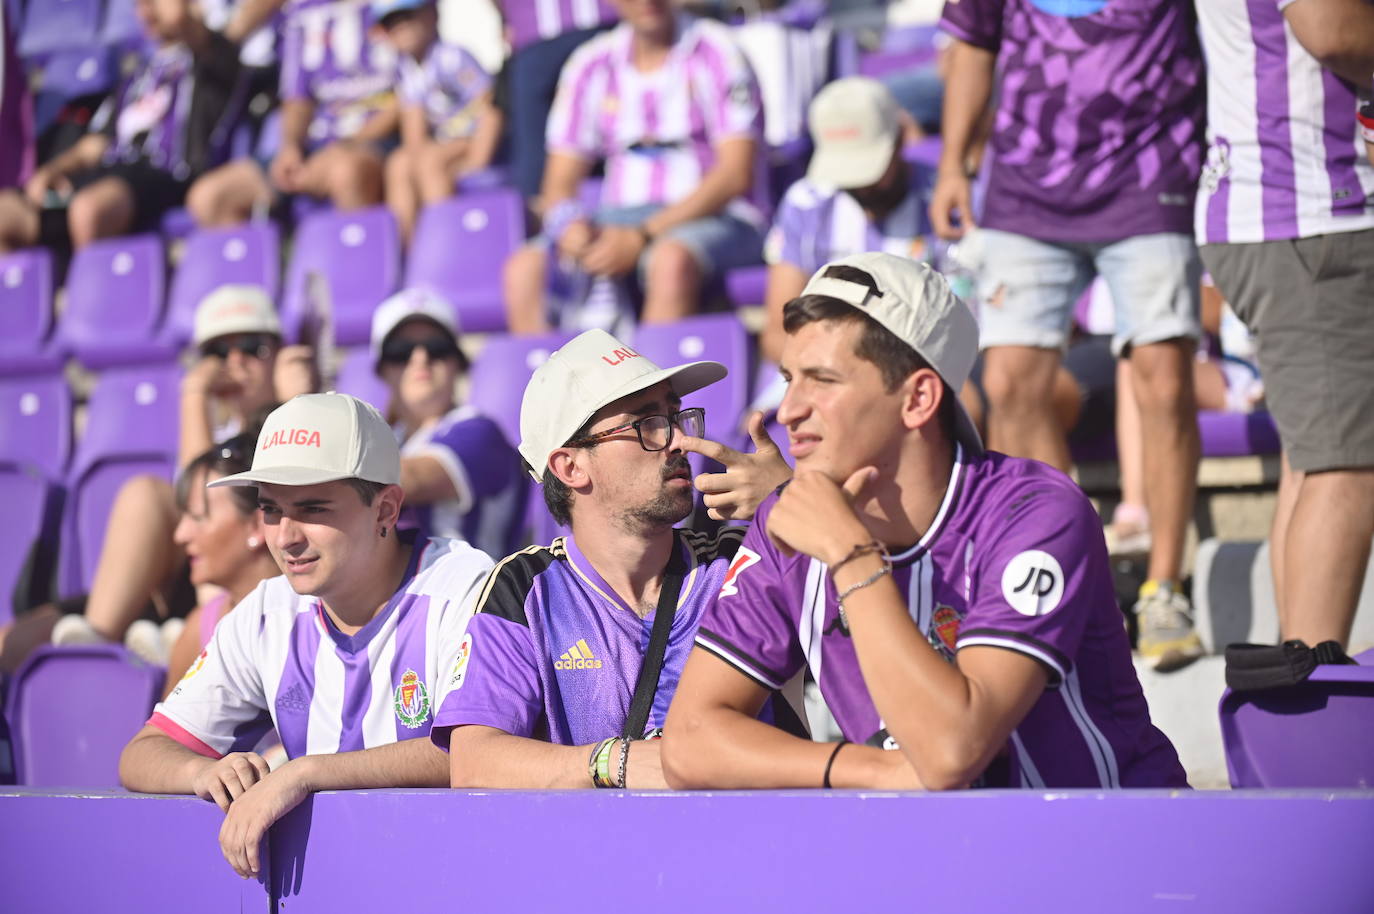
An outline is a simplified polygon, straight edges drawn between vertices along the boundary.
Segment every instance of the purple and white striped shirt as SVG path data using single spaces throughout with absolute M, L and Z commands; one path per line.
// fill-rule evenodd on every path
M 485 554 L 458 540 L 432 539 L 417 542 L 403 585 L 378 615 L 352 637 L 340 633 L 315 597 L 295 594 L 283 575 L 263 582 L 217 627 L 212 640 L 167 699 L 156 706 L 149 722 L 191 750 L 214 758 L 250 748 L 274 725 L 289 758 L 371 748 L 406 739 L 428 736 L 436 706 L 439 677 L 452 669 L 481 585 L 493 563 Z
M 692 194 L 715 163 L 717 143 L 739 137 L 758 140 L 762 134 L 762 109 L 757 82 L 726 26 L 684 16 L 678 19 L 677 38 L 664 65 L 652 72 L 640 72 L 631 61 L 633 31 L 626 23 L 583 44 L 569 59 L 561 75 L 546 134 L 548 151 L 607 161 L 602 206 L 670 205 Z M 731 214 L 762 227 L 762 215 L 755 203 L 739 198 L 726 207 Z
M 512 51 L 516 51 L 536 42 L 552 38 L 573 30 L 591 28 L 616 21 L 618 15 L 609 0 L 505 0 L 499 5 L 508 30 Z
M 1194 226 L 1199 243 L 1252 243 L 1374 228 L 1374 169 L 1366 159 L 1356 120 L 1356 87 L 1322 66 L 1296 39 L 1282 12 L 1292 0 L 1209 0 L 1196 5 L 1208 64 L 1208 152 L 1196 201 Z

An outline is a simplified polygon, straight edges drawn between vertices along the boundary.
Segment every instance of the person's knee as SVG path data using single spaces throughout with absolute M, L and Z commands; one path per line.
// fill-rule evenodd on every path
M 397 148 L 387 156 L 385 163 L 385 174 L 387 182 L 392 185 L 402 184 L 411 180 L 414 157 L 409 149 L 403 146 Z
M 354 151 L 340 152 L 329 165 L 328 183 L 337 205 L 352 206 L 372 205 L 381 201 L 382 165 L 378 158 L 369 154 Z
M 1007 347 L 990 349 L 985 352 L 982 385 L 991 413 L 1012 410 L 1040 412 L 1049 411 L 1059 359 L 1056 351 Z
M 132 200 L 125 186 L 106 180 L 90 186 L 77 193 L 70 202 L 67 210 L 69 232 L 74 246 L 79 247 L 96 239 L 112 236 L 128 229 L 132 210 Z
M 651 292 L 655 289 L 676 289 L 695 286 L 701 282 L 701 269 L 691 249 L 679 242 L 668 239 L 656 243 L 650 255 L 646 273 L 646 284 Z
M 11 190 L 0 191 L 0 249 L 8 247 L 25 247 L 37 244 L 39 240 L 39 219 L 36 207 L 19 192 Z
M 1138 403 L 1144 408 L 1167 408 L 1192 402 L 1193 391 L 1192 376 L 1192 346 L 1184 340 L 1172 340 L 1135 347 L 1130 356 L 1133 386 Z

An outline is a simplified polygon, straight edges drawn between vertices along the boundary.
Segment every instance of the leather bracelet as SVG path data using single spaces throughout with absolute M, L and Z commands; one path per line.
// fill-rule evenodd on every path
M 848 554 L 835 564 L 828 568 L 832 578 L 837 571 L 846 564 L 863 556 L 876 553 L 883 554 L 885 562 L 888 557 L 884 545 L 875 540 L 855 545 Z
M 619 762 L 617 782 L 615 786 L 622 789 L 626 787 L 626 780 L 628 757 L 631 740 L 628 738 L 622 738 Z
M 831 774 L 834 762 L 840 750 L 851 742 L 846 739 L 842 739 L 835 747 L 830 755 L 825 768 L 822 785 L 824 789 L 832 789 Z

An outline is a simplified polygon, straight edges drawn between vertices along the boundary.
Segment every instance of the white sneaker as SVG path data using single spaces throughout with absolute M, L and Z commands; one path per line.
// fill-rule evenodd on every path
M 154 621 L 141 619 L 131 625 L 125 635 L 124 644 L 127 649 L 152 665 L 166 667 L 169 653 L 164 644 L 160 627 Z
M 61 617 L 54 625 L 50 639 L 52 644 L 56 646 L 107 644 L 112 642 L 94 629 L 83 614 L 69 614 Z

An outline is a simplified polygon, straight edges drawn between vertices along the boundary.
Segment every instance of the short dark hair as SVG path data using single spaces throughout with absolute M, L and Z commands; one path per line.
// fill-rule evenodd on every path
M 175 498 L 178 509 L 184 513 L 187 509 L 192 481 L 199 474 L 214 474 L 220 477 L 234 475 L 251 469 L 258 431 L 254 430 L 241 433 L 215 445 L 189 462 L 178 477 L 175 489 Z M 256 486 L 233 486 L 228 488 L 235 505 L 243 515 L 250 515 L 259 508 Z
M 855 347 L 855 354 L 878 367 L 887 392 L 892 393 L 913 373 L 922 369 L 934 370 L 932 365 L 909 345 L 863 311 L 835 297 L 811 293 L 789 301 L 784 307 L 783 324 L 785 332 L 790 335 L 810 324 L 819 322 L 854 323 L 862 326 L 862 333 Z M 938 421 L 947 438 L 955 440 L 955 419 L 954 394 L 941 377 L 942 393 Z M 846 265 L 828 267 L 824 275 L 866 286 L 877 292 L 876 280 L 866 271 Z
M 547 510 L 556 522 L 565 527 L 570 526 L 573 492 L 548 468 L 547 462 L 541 473 L 541 484 L 543 497 Z M 586 437 L 594 419 L 590 418 L 564 442 L 564 447 L 569 443 Z M 594 447 L 600 442 L 590 441 L 580 446 L 589 449 Z
M 371 506 L 377 495 L 386 488 L 386 484 L 354 477 L 350 477 L 342 480 L 350 486 L 359 496 L 364 506 Z

